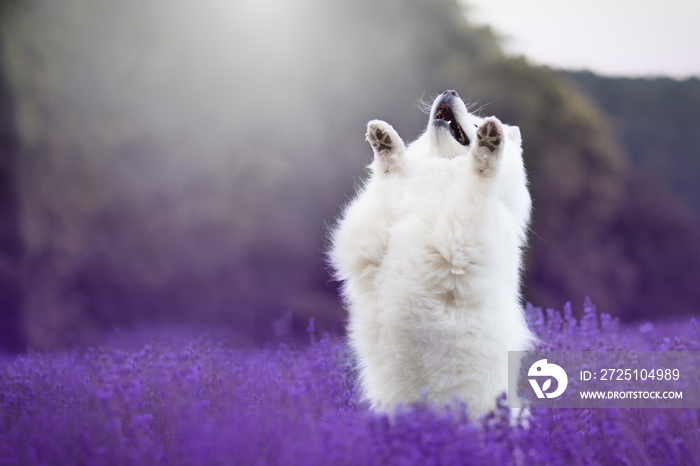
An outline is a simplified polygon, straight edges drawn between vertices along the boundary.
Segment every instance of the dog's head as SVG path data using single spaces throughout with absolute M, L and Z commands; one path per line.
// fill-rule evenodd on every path
M 430 119 L 427 130 L 429 137 L 429 144 L 435 148 L 434 152 L 446 158 L 452 158 L 467 152 L 476 137 L 476 129 L 480 121 L 479 118 L 469 113 L 465 104 L 455 90 L 448 90 L 439 95 L 435 100 L 430 111 Z

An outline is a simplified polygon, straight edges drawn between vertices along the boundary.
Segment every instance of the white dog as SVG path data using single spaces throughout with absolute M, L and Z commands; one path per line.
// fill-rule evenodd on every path
M 466 402 L 473 415 L 494 409 L 497 396 L 507 390 L 508 351 L 526 351 L 535 340 L 526 324 L 520 302 L 521 250 L 525 244 L 531 204 L 521 152 L 521 138 L 519 128 L 505 126 L 496 117 L 480 118 L 470 113 L 455 91 L 446 91 L 434 100 L 426 133 L 407 147 L 391 125 L 377 119 L 369 122 L 366 136 L 374 151 L 370 177 L 360 194 L 346 208 L 332 237 L 331 263 L 343 285 L 343 294 L 349 309 L 349 342 L 358 360 L 362 392 L 375 409 L 393 409 L 398 402 L 412 402 L 424 396 L 433 403 L 446 403 L 456 399 Z

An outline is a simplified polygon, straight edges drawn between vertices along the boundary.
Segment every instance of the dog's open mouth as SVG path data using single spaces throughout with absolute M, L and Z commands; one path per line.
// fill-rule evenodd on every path
M 439 106 L 435 114 L 434 120 L 441 120 L 446 122 L 453 137 L 461 144 L 465 146 L 469 144 L 469 140 L 464 131 L 457 121 L 453 111 L 449 104 L 444 103 Z

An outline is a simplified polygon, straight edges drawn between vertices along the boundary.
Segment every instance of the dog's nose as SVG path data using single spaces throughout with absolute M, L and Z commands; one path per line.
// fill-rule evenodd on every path
M 442 93 L 442 94 L 446 96 L 450 95 L 456 97 L 458 97 L 458 93 L 456 91 L 452 90 L 447 90 Z

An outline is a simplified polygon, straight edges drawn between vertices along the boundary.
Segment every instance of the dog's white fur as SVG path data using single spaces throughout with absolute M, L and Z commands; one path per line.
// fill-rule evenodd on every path
M 397 403 L 415 401 L 426 396 L 430 402 L 445 403 L 458 399 L 466 402 L 472 415 L 494 409 L 497 396 L 507 390 L 508 351 L 525 351 L 535 341 L 526 324 L 520 302 L 521 251 L 524 245 L 532 207 L 522 158 L 520 129 L 507 126 L 494 117 L 483 119 L 471 114 L 454 91 L 446 91 L 434 102 L 426 132 L 406 148 L 396 131 L 384 121 L 369 121 L 367 138 L 375 150 L 368 181 L 357 197 L 347 206 L 333 234 L 330 257 L 349 309 L 348 341 L 357 358 L 363 395 L 378 410 L 392 410 Z M 461 145 L 453 136 L 444 121 L 434 119 L 439 106 L 447 98 L 456 119 L 468 137 L 469 145 Z

